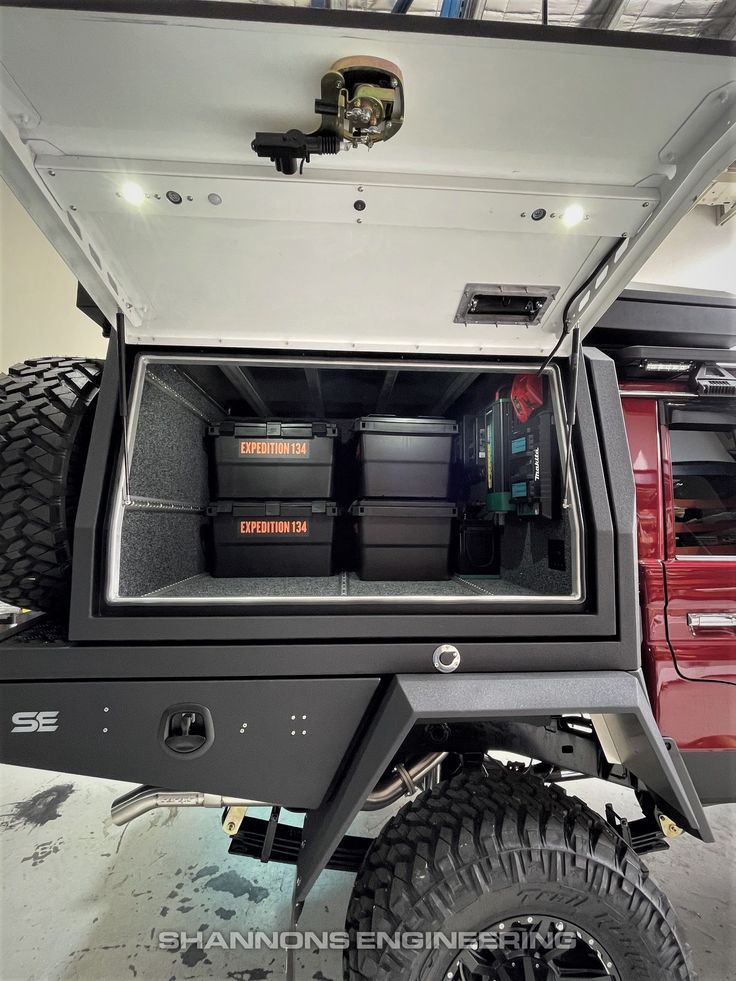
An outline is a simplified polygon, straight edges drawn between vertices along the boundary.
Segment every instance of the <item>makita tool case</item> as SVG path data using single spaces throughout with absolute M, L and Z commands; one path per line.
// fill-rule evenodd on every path
M 359 436 L 358 454 L 361 467 L 361 495 L 367 498 L 447 498 L 448 491 L 453 440 L 458 431 L 457 423 L 448 419 L 432 417 L 416 418 L 402 418 L 394 416 L 371 415 L 356 420 L 355 429 Z
M 334 523 L 337 508 L 334 503 L 322 501 L 279 501 L 245 502 L 219 501 L 208 508 L 212 532 L 212 574 L 216 577 L 272 577 L 330 576 L 332 569 L 332 550 Z
M 275 420 L 236 420 L 228 419 L 208 429 L 214 473 L 214 496 L 223 499 L 311 499 L 328 498 L 332 493 L 333 459 L 337 426 L 327 422 L 291 422 Z

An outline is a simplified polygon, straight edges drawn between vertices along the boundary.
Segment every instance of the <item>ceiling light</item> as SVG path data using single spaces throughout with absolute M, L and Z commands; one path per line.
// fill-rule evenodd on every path
M 131 182 L 126 182 L 121 189 L 121 193 L 124 200 L 131 205 L 138 206 L 144 202 L 145 196 L 143 189 L 137 183 Z
M 577 204 L 572 204 L 565 209 L 562 216 L 563 223 L 568 227 L 573 227 L 580 223 L 584 219 L 585 213 L 581 205 Z

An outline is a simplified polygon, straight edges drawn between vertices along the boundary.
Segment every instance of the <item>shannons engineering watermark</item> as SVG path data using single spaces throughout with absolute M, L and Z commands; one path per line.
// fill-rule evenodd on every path
M 322 950 L 370 949 L 419 950 L 445 949 L 450 950 L 476 949 L 527 952 L 572 949 L 577 939 L 575 932 L 562 930 L 548 933 L 510 929 L 479 932 L 404 932 L 392 934 L 381 932 L 358 932 L 350 935 L 345 931 L 318 932 L 300 931 L 267 932 L 261 931 L 193 932 L 169 930 L 158 933 L 159 948 L 163 950 L 210 949 L 239 950 Z

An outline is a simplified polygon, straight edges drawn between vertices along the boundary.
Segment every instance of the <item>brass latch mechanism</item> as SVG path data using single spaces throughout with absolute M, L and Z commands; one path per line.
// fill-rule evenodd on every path
M 378 58 L 357 56 L 338 60 L 322 78 L 320 98 L 315 101 L 315 112 L 322 116 L 322 124 L 311 135 L 294 128 L 284 132 L 258 132 L 250 145 L 258 157 L 267 157 L 274 163 L 278 172 L 285 174 L 296 174 L 298 161 L 300 174 L 312 155 L 337 154 L 340 150 L 363 145 L 370 148 L 376 143 L 388 140 L 397 133 L 403 123 L 404 107 L 403 79 L 400 70 L 392 63 Z

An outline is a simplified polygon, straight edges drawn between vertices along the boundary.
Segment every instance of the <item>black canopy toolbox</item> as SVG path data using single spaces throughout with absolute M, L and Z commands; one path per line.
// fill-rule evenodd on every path
M 356 420 L 355 429 L 359 435 L 359 457 L 361 465 L 361 495 L 367 498 L 447 498 L 448 492 L 453 439 L 459 430 L 456 422 L 438 417 L 406 418 L 391 416 L 371 415 Z
M 279 501 L 245 502 L 220 501 L 208 507 L 212 530 L 212 574 L 216 577 L 262 577 L 329 576 L 332 571 L 332 550 L 334 523 L 337 508 L 334 503 L 323 501 Z
M 253 498 L 268 499 L 317 499 L 330 497 L 332 492 L 334 446 L 338 426 L 327 422 L 290 422 L 275 420 L 226 420 L 208 429 L 215 475 L 215 497 L 227 499 Z
M 414 500 L 361 500 L 351 505 L 350 514 L 357 518 L 359 549 L 359 573 L 362 579 L 396 581 L 443 580 L 449 578 L 448 557 L 453 517 L 457 515 L 457 507 L 449 502 Z

